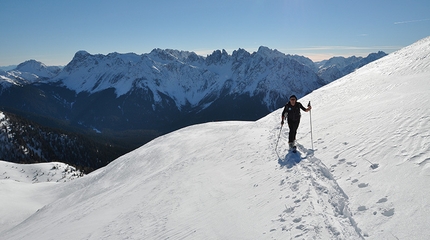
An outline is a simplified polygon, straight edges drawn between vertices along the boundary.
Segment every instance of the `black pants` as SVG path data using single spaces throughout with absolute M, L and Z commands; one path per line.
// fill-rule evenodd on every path
M 289 143 L 293 143 L 296 139 L 297 130 L 299 126 L 300 120 L 300 119 L 298 120 L 287 120 L 289 128 Z

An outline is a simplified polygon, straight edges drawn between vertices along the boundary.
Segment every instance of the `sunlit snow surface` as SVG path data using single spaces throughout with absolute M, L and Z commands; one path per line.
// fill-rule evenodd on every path
M 0 161 L 0 192 L 1 194 L 0 201 L 0 232 L 18 224 L 37 210 L 50 202 L 54 201 L 58 196 L 58 188 L 62 188 L 65 186 L 60 184 L 76 179 L 82 176 L 81 172 L 66 164 L 57 162 L 34 164 L 30 164 L 26 165 Z M 7 124 L 3 113 L 0 113 L 0 126 Z M 2 238 L 0 233 L 0 240 Z
M 298 154 L 293 154 L 287 151 L 287 127 L 279 128 L 282 108 L 255 122 L 217 122 L 191 126 L 160 137 L 134 151 L 119 158 L 107 166 L 77 180 L 44 186 L 39 183 L 17 184 L 9 179 L 0 179 L 1 196 L 22 194 L 11 201 L 3 201 L 0 207 L 18 211 L 33 203 L 33 214 L 27 219 L 22 215 L 23 222 L 0 232 L 0 239 L 426 239 L 430 234 L 430 156 L 430 37 L 368 65 L 300 99 L 303 104 L 312 103 L 312 113 L 303 113 L 298 135 Z M 40 201 L 44 207 L 32 202 L 33 195 L 46 197 Z M 311 148 L 310 117 L 312 121 L 314 152 Z M 13 210 L 3 216 L 2 221 L 13 218 Z M 281 141 L 275 150 L 278 135 Z

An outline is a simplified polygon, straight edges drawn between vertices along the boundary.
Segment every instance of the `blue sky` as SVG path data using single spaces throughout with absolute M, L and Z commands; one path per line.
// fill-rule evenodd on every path
M 148 53 L 155 48 L 192 51 L 204 56 L 218 49 L 224 49 L 228 52 L 242 48 L 252 53 L 260 46 L 266 46 L 284 53 L 302 55 L 317 61 L 335 56 L 363 56 L 380 50 L 390 53 L 430 35 L 430 0 L 424 0 L 123 0 L 69 0 L 0 0 L 0 27 L 2 35 L 0 39 L 0 66 L 18 64 L 30 59 L 38 60 L 48 65 L 66 65 L 78 50 L 85 50 L 92 54 L 107 54 L 113 52 L 125 53 L 132 52 L 139 54 Z

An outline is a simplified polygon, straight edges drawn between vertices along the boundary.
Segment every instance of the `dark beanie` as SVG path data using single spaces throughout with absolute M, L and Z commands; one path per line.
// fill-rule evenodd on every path
M 291 95 L 290 98 L 291 100 L 291 98 L 295 98 L 297 101 L 297 97 L 295 95 Z

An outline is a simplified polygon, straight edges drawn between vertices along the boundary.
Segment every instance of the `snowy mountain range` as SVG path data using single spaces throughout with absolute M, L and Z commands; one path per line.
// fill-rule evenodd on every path
M 213 121 L 234 120 L 255 120 L 282 106 L 291 94 L 303 96 L 333 80 L 319 78 L 318 73 L 334 69 L 354 69 L 355 64 L 370 61 L 376 58 L 337 58 L 319 66 L 306 57 L 289 55 L 261 46 L 257 52 L 250 53 L 240 48 L 231 54 L 219 49 L 206 57 L 199 56 L 193 52 L 155 49 L 147 54 L 138 55 L 133 53 L 125 54 L 113 53 L 106 55 L 98 54 L 92 55 L 84 51 L 77 52 L 70 63 L 63 68 L 46 66 L 42 63 L 32 60 L 19 64 L 16 69 L 4 72 L 0 77 L 0 110 L 10 112 L 36 122 L 37 124 L 87 135 L 97 133 L 100 141 L 116 149 L 117 153 L 110 156 L 116 157 L 134 149 L 158 136 L 177 129 L 194 124 Z M 40 159 L 44 159 L 39 148 L 29 141 L 23 143 L 29 154 L 7 152 L 3 154 L 4 160 L 17 161 L 12 155 L 36 156 Z M 97 160 L 90 166 L 95 167 L 112 159 Z M 98 149 L 106 148 L 104 144 L 93 148 Z M 54 159 L 70 163 L 69 159 Z M 85 162 L 87 158 L 78 158 Z M 376 55 L 382 57 L 384 52 Z
M 71 62 L 62 69 L 58 67 L 47 67 L 42 63 L 32 60 L 22 63 L 16 69 L 2 73 L 1 86 L 2 106 L 26 112 L 48 115 L 55 118 L 70 120 L 75 124 L 100 129 L 133 122 L 126 128 L 155 128 L 150 124 L 140 124 L 152 118 L 156 119 L 156 125 L 174 116 L 184 115 L 180 118 L 189 118 L 188 112 L 203 115 L 199 122 L 220 119 L 254 120 L 283 105 L 290 94 L 302 96 L 333 80 L 326 78 L 322 80 L 316 73 L 324 74 L 330 69 L 342 69 L 342 74 L 350 73 L 346 69 L 353 70 L 378 58 L 336 58 L 336 62 L 329 61 L 319 67 L 309 59 L 299 56 L 286 55 L 276 50 L 272 50 L 266 47 L 260 47 L 258 51 L 251 54 L 241 48 L 230 55 L 226 52 L 218 50 L 205 57 L 199 56 L 192 52 L 173 50 L 154 49 L 151 53 L 142 55 L 113 53 L 106 55 L 92 55 L 84 51 L 77 52 Z M 94 99 L 102 103 L 105 109 L 95 108 L 87 105 Z M 251 100 L 253 112 L 245 111 Z M 111 118 L 120 119 L 118 123 L 113 122 Z M 386 55 L 381 52 L 376 55 L 381 57 Z M 47 113 L 46 108 L 56 109 Z M 31 97 L 26 96 L 29 91 L 33 93 Z M 159 110 L 163 113 L 153 115 Z M 219 113 L 226 111 L 231 113 L 225 114 Z M 164 114 L 171 111 L 175 114 Z M 234 98 L 235 104 L 230 103 Z M 135 112 L 146 113 L 140 115 Z M 35 100 L 38 104 L 32 104 Z
M 313 63 L 310 59 L 299 56 L 286 55 L 276 50 L 272 50 L 266 47 L 260 47 L 258 51 L 251 54 L 242 49 L 235 51 L 230 56 L 227 52 L 218 50 L 205 57 L 186 51 L 154 49 L 151 53 L 139 55 L 133 53 L 125 54 L 112 53 L 107 55 L 92 55 L 84 51 L 77 52 L 71 62 L 62 70 L 58 67 L 48 67 L 41 63 L 34 60 L 30 60 L 19 65 L 15 69 L 3 73 L 4 85 L 8 83 L 20 84 L 46 80 L 52 83 L 57 83 L 79 93 L 83 92 L 94 93 L 113 88 L 117 97 L 124 95 L 136 88 L 146 89 L 152 93 L 155 105 L 161 101 L 163 95 L 169 96 L 175 103 L 179 109 L 187 105 L 194 107 L 203 102 L 206 107 L 205 99 L 212 99 L 228 87 L 229 94 L 247 94 L 251 96 L 262 94 L 264 102 L 267 108 L 272 109 L 280 105 L 271 95 L 275 94 L 282 98 L 293 92 L 298 95 L 302 95 L 322 85 L 321 81 L 314 73 L 322 75 L 330 68 L 336 68 L 345 75 L 368 63 L 386 55 L 382 52 L 371 54 L 366 58 L 356 57 L 345 58 L 338 57 L 319 63 Z M 324 79 L 326 84 L 336 79 Z
M 47 66 L 44 64 L 35 60 L 29 60 L 22 63 L 12 70 L 0 73 L 0 78 L 1 76 L 3 81 L 0 81 L 4 88 L 8 86 L 7 82 L 8 83 L 17 85 L 20 84 L 28 84 L 49 79 L 57 75 L 61 70 L 61 68 L 56 66 Z M 4 81 L 7 83 L 2 83 Z
M 334 57 L 328 60 L 323 61 L 316 63 L 318 70 L 318 74 L 327 84 L 350 73 L 361 67 L 382 57 L 386 56 L 386 53 L 380 51 L 378 52 L 369 54 L 366 58 L 352 56 L 347 58 L 341 57 Z
M 303 113 L 298 135 L 298 154 L 287 150 L 288 130 L 280 126 L 281 107 L 257 121 L 222 121 L 194 125 L 166 134 L 115 160 L 107 166 L 75 180 L 64 183 L 18 183 L 9 178 L 0 180 L 0 193 L 7 193 L 14 187 L 14 193 L 0 204 L 3 222 L 13 218 L 14 224 L 0 229 L 0 237 L 6 239 L 228 239 L 424 239 L 429 236 L 430 206 L 430 157 L 429 105 L 430 85 L 430 36 L 363 67 L 348 75 L 316 90 L 300 99 L 304 103 L 311 101 L 313 107 L 311 113 Z M 14 213 L 18 211 L 22 213 L 18 219 Z

